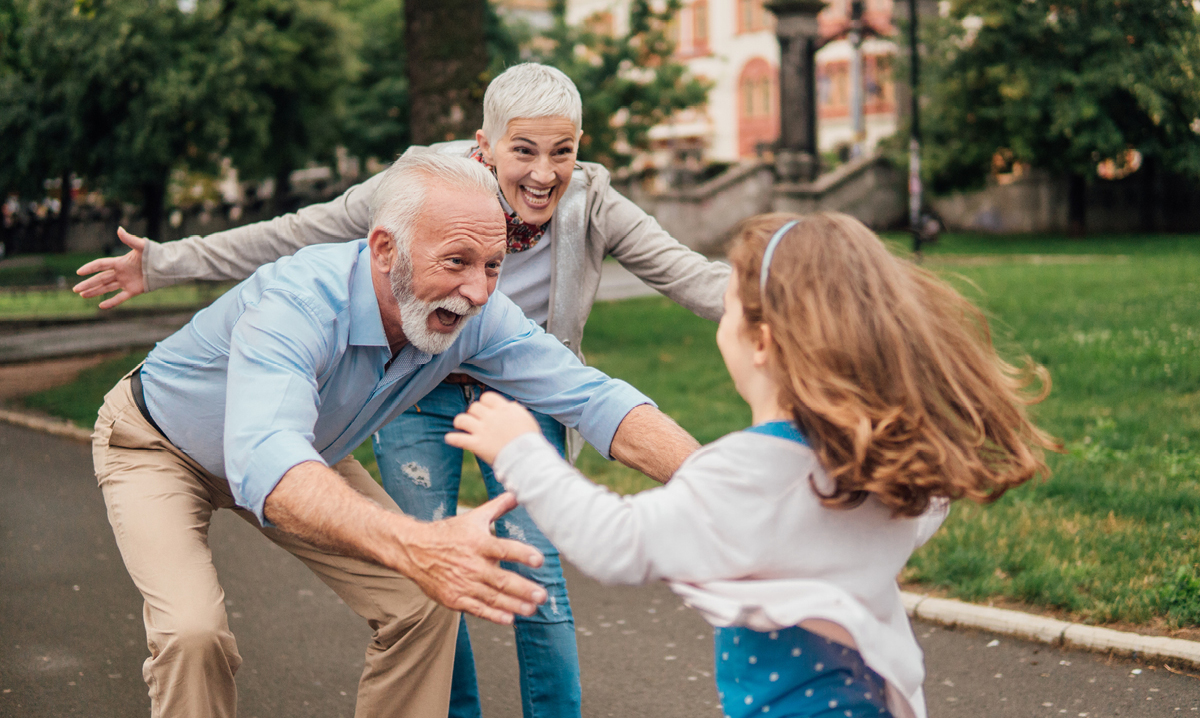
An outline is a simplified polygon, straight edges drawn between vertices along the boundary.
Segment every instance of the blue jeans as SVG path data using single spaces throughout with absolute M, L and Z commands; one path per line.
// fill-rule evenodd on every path
M 524 718 L 577 718 L 580 714 L 580 677 L 574 625 L 558 551 L 534 524 L 524 508 L 519 507 L 495 522 L 497 536 L 518 540 L 534 546 L 546 557 L 543 566 L 537 569 L 506 562 L 501 565 L 545 587 L 548 599 L 532 617 L 517 616 L 514 622 Z M 480 397 L 483 387 L 442 383 L 414 406 L 374 435 L 374 448 L 385 490 L 407 514 L 426 522 L 452 516 L 456 512 L 463 459 L 463 451 L 445 444 L 444 435 L 452 430 L 453 418 Z M 457 642 L 449 717 L 454 718 L 479 718 L 481 714 L 474 662 L 465 620 L 461 622 Z M 565 428 L 552 417 L 533 413 L 548 441 L 565 454 Z M 479 461 L 489 498 L 504 492 L 489 466 Z

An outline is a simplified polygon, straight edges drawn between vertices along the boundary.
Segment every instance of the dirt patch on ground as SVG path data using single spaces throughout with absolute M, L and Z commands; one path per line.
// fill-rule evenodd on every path
M 0 404 L 71 382 L 82 372 L 118 355 L 120 353 L 105 353 L 83 357 L 75 357 L 14 364 L 0 365 Z

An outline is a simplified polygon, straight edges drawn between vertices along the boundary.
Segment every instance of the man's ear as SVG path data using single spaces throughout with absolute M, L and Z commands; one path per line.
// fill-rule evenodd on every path
M 476 144 L 478 145 L 484 157 L 484 160 L 489 164 L 494 164 L 492 153 L 492 149 L 489 141 L 482 129 L 477 129 L 475 136 Z
M 771 358 L 771 349 L 773 342 L 773 336 L 770 327 L 764 322 L 759 325 L 759 330 L 753 338 L 754 344 L 753 362 L 754 366 L 761 368 L 766 366 Z
M 372 265 L 375 270 L 387 275 L 395 264 L 397 248 L 395 239 L 389 231 L 381 227 L 375 227 L 367 239 L 371 251 Z

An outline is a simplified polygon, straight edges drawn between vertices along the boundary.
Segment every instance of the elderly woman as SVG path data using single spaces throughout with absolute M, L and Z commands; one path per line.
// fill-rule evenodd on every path
M 489 84 L 484 101 L 484 125 L 473 140 L 410 148 L 409 152 L 459 153 L 477 159 L 496 174 L 502 194 L 498 197 L 508 217 L 508 250 L 497 288 L 519 305 L 527 316 L 578 354 L 584 327 L 600 283 L 602 259 L 609 254 L 643 281 L 703 318 L 719 319 L 729 269 L 686 248 L 665 232 L 655 220 L 610 187 L 609 173 L 600 165 L 576 161 L 582 114 L 581 98 L 570 78 L 552 67 L 529 63 L 510 68 Z M 84 298 L 122 290 L 100 306 L 112 307 L 133 295 L 186 280 L 244 279 L 259 266 L 313 243 L 350 241 L 365 236 L 370 224 L 369 200 L 381 173 L 332 200 L 279 218 L 211 235 L 161 245 L 120 232 L 122 240 L 134 250 L 121 258 L 97 260 L 80 268 L 80 274 L 100 273 L 75 287 Z M 385 488 L 406 513 L 425 520 L 439 519 L 456 509 L 463 454 L 443 441 L 453 419 L 486 389 L 464 374 L 453 376 L 375 436 L 374 446 Z M 574 625 L 557 552 L 520 507 L 496 524 L 497 534 L 531 543 L 547 557 L 543 567 L 506 566 L 546 586 L 550 598 L 533 617 L 518 617 L 515 625 L 525 717 L 580 715 L 579 673 Z M 481 715 L 472 654 L 465 622 L 461 623 L 457 650 L 450 716 L 465 718 Z M 548 416 L 537 416 L 544 434 L 565 455 L 567 430 Z M 479 463 L 490 497 L 503 491 L 487 464 Z

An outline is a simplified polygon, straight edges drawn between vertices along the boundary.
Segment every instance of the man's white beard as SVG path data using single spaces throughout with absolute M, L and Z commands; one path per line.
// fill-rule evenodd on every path
M 482 310 L 482 306 L 474 306 L 463 296 L 452 296 L 430 302 L 419 300 L 412 292 L 412 270 L 410 256 L 406 248 L 401 248 L 390 276 L 391 290 L 399 308 L 403 331 L 409 342 L 418 349 L 429 354 L 439 354 L 449 349 L 457 339 L 469 318 L 476 315 Z M 436 309 L 443 309 L 462 316 L 452 332 L 442 333 L 431 330 L 428 325 L 430 316 Z

